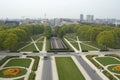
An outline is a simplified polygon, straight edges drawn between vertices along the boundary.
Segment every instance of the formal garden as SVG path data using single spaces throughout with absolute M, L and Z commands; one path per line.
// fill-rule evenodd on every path
M 25 80 L 23 79 L 27 78 L 27 80 L 34 80 L 35 78 L 35 73 L 34 73 L 37 69 L 40 57 L 36 56 L 27 56 L 26 58 L 22 58 L 18 56 L 7 56 L 3 58 L 0 62 L 1 67 L 0 70 L 0 79 L 3 80 L 1 79 L 5 80 L 3 79 L 18 80 Z
M 115 54 L 108 54 L 103 56 L 93 55 L 88 55 L 86 56 L 99 70 L 100 68 L 100 72 L 101 70 L 105 76 L 106 76 L 111 80 L 116 80 L 120 79 L 120 56 L 119 56 Z
M 59 80 L 85 80 L 84 76 L 83 75 L 79 70 L 73 61 L 71 57 L 55 57 L 56 64 L 58 72 Z M 73 74 L 74 74 L 74 75 L 73 76 Z

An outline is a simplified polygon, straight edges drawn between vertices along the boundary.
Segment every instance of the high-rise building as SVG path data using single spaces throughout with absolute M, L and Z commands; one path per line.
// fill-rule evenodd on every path
M 94 15 L 87 15 L 86 17 L 86 21 L 89 22 L 93 22 L 94 20 Z
M 82 14 L 80 14 L 80 21 L 81 23 L 84 19 L 84 15 Z

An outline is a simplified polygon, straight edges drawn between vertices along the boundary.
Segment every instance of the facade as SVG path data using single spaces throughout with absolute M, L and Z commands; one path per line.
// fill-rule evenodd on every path
M 91 23 L 92 22 L 94 21 L 94 15 L 87 15 L 86 17 L 86 21 Z
M 82 14 L 80 14 L 80 22 L 84 21 L 84 15 Z

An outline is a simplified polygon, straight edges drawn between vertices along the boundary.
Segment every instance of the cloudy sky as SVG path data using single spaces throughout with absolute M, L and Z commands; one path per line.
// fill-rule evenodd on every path
M 86 15 L 89 14 L 93 14 L 95 17 L 100 18 L 115 18 L 120 19 L 120 0 L 0 0 L 0 18 L 4 18 L 8 17 L 9 18 L 22 18 L 22 16 L 28 17 L 31 18 L 43 18 L 45 13 L 46 13 L 47 18 L 75 18 L 79 18 L 79 15 L 82 14 Z

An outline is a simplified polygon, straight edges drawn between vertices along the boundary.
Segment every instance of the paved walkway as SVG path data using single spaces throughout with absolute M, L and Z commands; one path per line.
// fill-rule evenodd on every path
M 104 67 L 105 70 L 108 71 L 111 75 L 114 76 L 115 78 L 119 80 L 119 78 L 117 77 L 114 74 L 116 74 L 108 70 L 108 66 L 111 66 L 116 64 L 111 64 L 106 66 L 103 65 L 98 61 L 95 58 L 100 57 L 98 56 L 93 58 L 98 64 L 100 64 L 101 66 Z M 112 57 L 112 58 L 115 58 L 116 60 L 120 61 L 118 58 L 115 57 L 112 57 L 112 56 L 102 56 L 102 57 Z M 101 56 L 100 56 L 101 57 Z M 120 65 L 120 64 L 119 65 Z
M 83 75 L 86 80 L 92 80 L 85 70 L 82 66 L 80 63 L 79 65 L 79 63 L 75 57 L 73 56 L 71 56 L 71 57 L 78 68 Z
M 43 63 L 43 57 L 41 56 L 39 61 L 38 68 L 36 72 L 36 75 L 35 80 L 42 80 L 42 75 Z
M 36 49 L 36 50 L 40 52 L 40 51 L 37 45 L 36 44 L 36 40 L 35 42 L 31 36 L 31 39 Z
M 77 40 L 80 52 L 82 52 L 82 47 L 81 49 L 80 41 L 77 35 Z
M 85 55 L 81 55 L 81 57 L 89 64 L 87 65 L 91 65 L 90 66 L 102 79 L 103 80 L 109 80 L 99 69 L 94 66 L 96 65 L 94 65 L 87 59 Z
M 52 56 L 52 70 L 53 80 L 59 80 L 58 73 L 57 71 L 55 58 L 56 57 Z
M 32 69 L 32 67 L 34 63 L 34 59 L 32 58 L 25 58 L 26 59 L 31 59 L 31 62 L 29 68 L 27 68 L 19 66 L 9 66 L 12 67 L 18 67 L 27 69 L 27 73 L 25 75 L 14 78 L 8 78 L 10 79 L 6 78 L 0 78 L 0 80 L 10 80 L 22 78 L 24 76 L 25 77 L 24 80 L 28 80 L 30 74 Z M 8 59 L 0 68 L 0 69 L 4 69 L 4 67 L 10 60 L 15 59 L 19 59 L 17 58 L 10 58 L 12 59 Z M 23 59 L 24 59 L 24 58 L 23 58 Z
M 44 53 L 48 52 L 46 50 L 46 37 L 44 37 L 43 47 L 41 52 Z
M 67 43 L 71 46 L 76 53 L 78 53 L 78 51 L 69 41 L 65 38 L 64 38 Z

